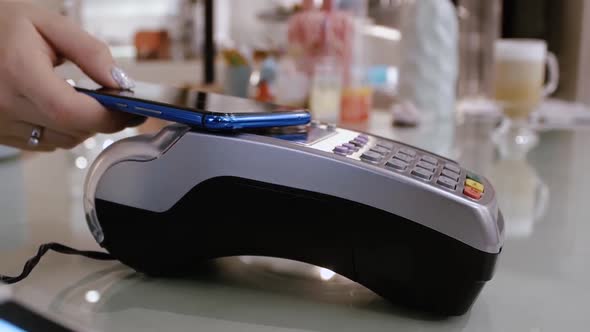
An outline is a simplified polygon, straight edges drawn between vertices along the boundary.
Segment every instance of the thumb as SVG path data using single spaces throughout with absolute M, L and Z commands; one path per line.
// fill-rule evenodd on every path
M 41 10 L 36 10 L 33 15 L 32 20 L 37 29 L 54 48 L 55 52 L 75 63 L 83 71 L 98 84 L 106 87 L 126 89 L 132 89 L 135 85 L 133 81 L 121 68 L 117 67 L 109 49 L 107 45 L 95 38 L 64 16 L 49 11 Z

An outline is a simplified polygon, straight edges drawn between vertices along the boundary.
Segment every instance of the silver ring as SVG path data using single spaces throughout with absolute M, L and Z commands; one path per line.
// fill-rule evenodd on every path
M 39 126 L 34 126 L 31 132 L 31 134 L 28 143 L 31 146 L 35 147 L 39 145 L 43 132 L 43 128 Z

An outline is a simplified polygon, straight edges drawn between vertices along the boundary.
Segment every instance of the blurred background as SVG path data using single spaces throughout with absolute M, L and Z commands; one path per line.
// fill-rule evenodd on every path
M 533 127 L 578 126 L 590 124 L 586 105 L 590 104 L 590 46 L 584 40 L 590 40 L 590 4 L 583 0 L 560 1 L 556 0 L 443 0 L 137 0 L 29 0 L 57 11 L 74 19 L 87 31 L 109 44 L 116 59 L 135 79 L 217 92 L 310 109 L 315 119 L 364 130 L 375 114 L 388 114 L 381 118 L 384 126 L 413 128 L 425 123 L 456 121 L 460 126 L 470 116 L 481 124 L 495 128 L 510 115 L 497 102 L 495 41 L 506 38 L 524 38 L 542 41 L 558 61 L 557 84 L 550 94 L 541 98 L 534 108 L 525 112 Z M 79 78 L 82 74 L 73 64 L 65 64 L 57 70 L 68 78 Z
M 505 158 L 523 159 L 538 143 L 540 131 L 590 129 L 590 2 L 582 0 L 239 0 L 23 0 L 33 2 L 70 17 L 90 33 L 108 44 L 119 65 L 137 80 L 221 93 L 309 109 L 315 120 L 334 123 L 342 127 L 371 132 L 408 142 L 456 160 L 475 170 L 480 170 L 498 154 Z M 113 135 L 98 135 L 72 151 L 76 168 L 85 169 L 106 146 L 124 137 L 158 130 L 169 123 L 151 118 L 145 125 Z M 533 40 L 544 49 L 533 62 L 514 62 L 497 54 L 499 40 Z M 79 79 L 84 75 L 74 64 L 67 63 L 56 69 L 64 78 Z M 524 43 L 507 52 L 528 59 L 536 52 Z M 516 107 L 507 103 L 530 105 Z M 524 78 L 512 83 L 514 77 Z
M 147 64 L 146 68 L 152 67 L 153 72 L 146 71 L 146 75 L 138 74 L 139 78 L 181 84 L 198 84 L 202 82 L 200 66 L 191 62 L 202 58 L 205 38 L 205 0 L 35 0 L 39 4 L 61 11 L 79 21 L 84 28 L 110 45 L 115 56 L 133 65 L 142 66 L 138 60 L 159 62 L 167 75 L 161 75 L 155 63 Z M 582 92 L 589 90 L 589 46 L 581 42 L 587 40 L 590 33 L 589 6 L 585 0 L 533 0 L 503 1 L 491 0 L 502 4 L 502 12 L 499 21 L 500 34 L 504 37 L 540 38 L 547 41 L 550 49 L 559 57 L 562 71 L 560 86 L 556 95 L 568 100 L 590 102 L 589 95 Z M 303 8 L 303 0 L 214 0 L 214 41 L 220 58 L 224 49 L 237 48 L 245 58 L 260 60 L 266 56 L 288 53 L 289 38 L 288 33 L 290 19 Z M 362 61 L 374 74 L 368 79 L 372 85 L 386 88 L 390 92 L 394 91 L 397 80 L 396 69 L 400 64 L 401 25 L 404 8 L 413 4 L 415 0 L 371 0 L 347 1 L 334 1 L 334 8 L 358 8 L 350 12 L 363 19 L 362 41 L 354 41 L 363 48 Z M 390 67 L 385 77 L 379 70 L 383 66 Z M 315 8 L 321 8 L 323 0 L 314 0 Z M 180 64 L 188 65 L 187 70 L 174 70 Z M 462 5 L 461 0 L 452 0 L 457 7 Z M 218 75 L 219 84 L 223 76 Z

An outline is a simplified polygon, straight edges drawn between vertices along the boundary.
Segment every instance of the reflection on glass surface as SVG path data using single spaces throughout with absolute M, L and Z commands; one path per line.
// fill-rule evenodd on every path
M 93 303 L 91 304 L 97 303 L 99 302 L 101 297 L 100 292 L 99 292 L 95 290 L 91 290 L 87 292 L 86 291 L 85 298 L 88 303 Z
M 217 331 L 236 330 L 274 331 L 281 328 L 316 331 L 360 330 L 363 326 L 372 325 L 379 326 L 387 322 L 395 325 L 399 324 L 398 319 L 404 315 L 372 292 L 354 282 L 340 283 L 343 277 L 333 274 L 329 282 L 322 280 L 322 276 L 329 277 L 331 271 L 302 263 L 246 256 L 220 259 L 202 267 L 194 276 L 180 279 L 152 279 L 119 265 L 86 276 L 60 291 L 49 306 L 52 312 L 104 331 L 122 331 L 137 330 L 139 321 L 144 329 L 151 331 L 180 330 L 193 330 L 198 325 L 200 330 L 210 330 L 213 326 Z M 382 326 L 381 330 L 391 330 L 391 326 Z M 355 315 L 349 314 L 356 309 L 361 314 Z M 304 268 L 298 272 L 293 267 Z
M 297 279 L 301 280 L 305 279 L 313 281 L 321 281 L 335 283 L 345 284 L 353 282 L 337 274 L 329 269 L 286 259 L 267 257 L 243 256 L 239 256 L 238 261 L 249 266 L 249 267 L 281 277 Z
M 491 139 L 492 134 L 499 120 L 498 112 L 492 104 L 485 100 L 470 100 L 468 101 L 462 101 L 459 106 L 454 141 L 454 158 L 461 163 L 463 167 L 483 175 L 488 174 L 495 158 L 495 147 Z
M 22 163 L 20 160 L 6 160 L 0 162 L 0 210 L 2 214 L 0 221 L 0 250 L 11 250 L 20 247 L 25 241 L 27 229 L 26 224 L 27 221 L 25 211 L 25 198 Z
M 501 159 L 495 163 L 491 171 L 490 177 L 496 190 L 499 204 L 505 218 L 506 230 L 507 237 L 518 238 L 530 237 L 533 233 L 535 223 L 541 219 L 544 215 L 548 204 L 549 192 L 547 185 L 541 179 L 533 167 L 525 160 Z
M 528 120 L 506 118 L 498 129 L 494 132 L 493 139 L 497 146 L 501 156 L 505 159 L 517 159 L 524 160 L 529 152 L 539 144 L 539 136 L 529 123 Z

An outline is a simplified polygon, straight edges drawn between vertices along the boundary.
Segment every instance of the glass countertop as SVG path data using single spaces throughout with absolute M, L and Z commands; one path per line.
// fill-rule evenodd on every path
M 48 253 L 29 278 L 13 287 L 16 297 L 38 310 L 95 331 L 400 331 L 583 331 L 590 325 L 590 234 L 588 189 L 590 185 L 590 131 L 545 131 L 540 134 L 540 145 L 533 150 L 525 161 L 497 160 L 493 145 L 476 133 L 467 139 L 450 124 L 437 123 L 414 129 L 392 128 L 389 114 L 375 113 L 365 131 L 406 142 L 458 160 L 467 167 L 488 177 L 494 185 L 506 222 L 506 242 L 494 277 L 486 286 L 470 311 L 462 317 L 435 318 L 397 308 L 360 286 L 322 269 L 294 262 L 246 257 L 217 260 L 217 273 L 206 272 L 189 280 L 158 280 L 145 277 L 116 262 L 98 262 L 79 257 Z M 18 158 L 0 160 L 0 274 L 17 275 L 25 262 L 34 254 L 41 243 L 58 242 L 81 249 L 100 250 L 87 228 L 82 206 L 82 186 L 86 169 L 101 146 L 108 145 L 114 138 L 99 138 L 93 143 L 75 150 L 44 154 L 24 154 Z

